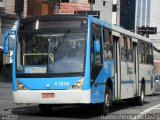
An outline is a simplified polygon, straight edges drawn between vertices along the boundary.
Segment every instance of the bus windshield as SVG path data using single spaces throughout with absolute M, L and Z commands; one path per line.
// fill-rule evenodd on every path
M 41 33 L 35 34 L 20 34 L 19 41 L 18 39 L 17 58 L 17 73 L 28 74 L 45 74 L 43 73 L 50 74 L 54 74 L 75 73 L 80 73 L 84 72 L 84 61 L 85 47 L 86 33 L 82 32 L 72 32 L 68 30 L 68 31 L 65 32 L 40 34 Z

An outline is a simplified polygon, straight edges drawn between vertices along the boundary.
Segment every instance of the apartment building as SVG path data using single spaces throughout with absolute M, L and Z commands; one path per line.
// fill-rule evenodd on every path
M 27 0 L 27 17 L 43 15 L 61 14 L 74 14 L 76 10 L 77 11 L 98 11 L 100 14 L 100 19 L 110 22 L 112 22 L 112 0 L 60 0 L 59 3 L 55 3 L 51 0 Z
M 2 66 L 2 64 L 7 64 L 11 63 L 11 59 L 10 55 L 8 56 L 3 56 L 3 43 L 4 33 L 9 30 L 13 28 L 16 20 L 18 19 L 18 17 L 15 11 L 15 0 L 12 0 L 12 2 L 9 0 L 0 0 L 0 58 L 1 56 L 0 61 L 0 66 Z M 9 54 L 12 53 L 13 45 L 13 41 L 11 40 L 9 48 L 10 48 L 9 53 Z M 7 59 L 7 63 L 6 61 Z

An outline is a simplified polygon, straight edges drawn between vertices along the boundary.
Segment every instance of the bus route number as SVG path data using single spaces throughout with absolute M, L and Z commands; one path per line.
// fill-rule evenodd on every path
M 54 85 L 57 86 L 69 86 L 69 82 L 55 82 Z

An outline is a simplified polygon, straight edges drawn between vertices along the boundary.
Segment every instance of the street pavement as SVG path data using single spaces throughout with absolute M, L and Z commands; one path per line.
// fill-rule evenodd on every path
M 11 85 L 11 81 L 9 80 L 1 74 L 0 75 L 0 120 L 33 120 L 31 119 L 38 120 L 61 120 L 78 119 L 76 120 L 85 119 L 91 119 L 95 120 L 100 119 L 112 120 L 110 119 L 117 120 L 115 119 L 127 120 L 125 119 L 132 120 L 140 119 L 155 120 L 160 120 L 160 94 L 157 92 L 155 95 L 151 96 L 146 96 L 145 99 L 145 104 L 142 106 L 132 106 L 127 103 L 128 102 L 123 101 L 114 103 L 112 108 L 107 116 L 91 114 L 92 111 L 84 107 L 71 106 L 65 107 L 54 107 L 51 113 L 49 114 L 44 114 L 40 112 L 38 105 L 34 104 L 27 105 L 25 104 L 18 105 L 14 104 L 13 99 Z

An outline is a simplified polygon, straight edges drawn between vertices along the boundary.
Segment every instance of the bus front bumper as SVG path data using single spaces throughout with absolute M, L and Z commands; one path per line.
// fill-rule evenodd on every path
M 91 94 L 91 90 L 19 90 L 17 91 L 13 91 L 13 96 L 15 104 L 16 103 L 28 103 L 45 104 L 80 104 L 78 103 L 83 104 L 83 103 L 86 104 L 91 102 L 90 98 Z M 42 95 L 44 93 L 54 93 L 54 97 L 50 98 L 43 98 Z

